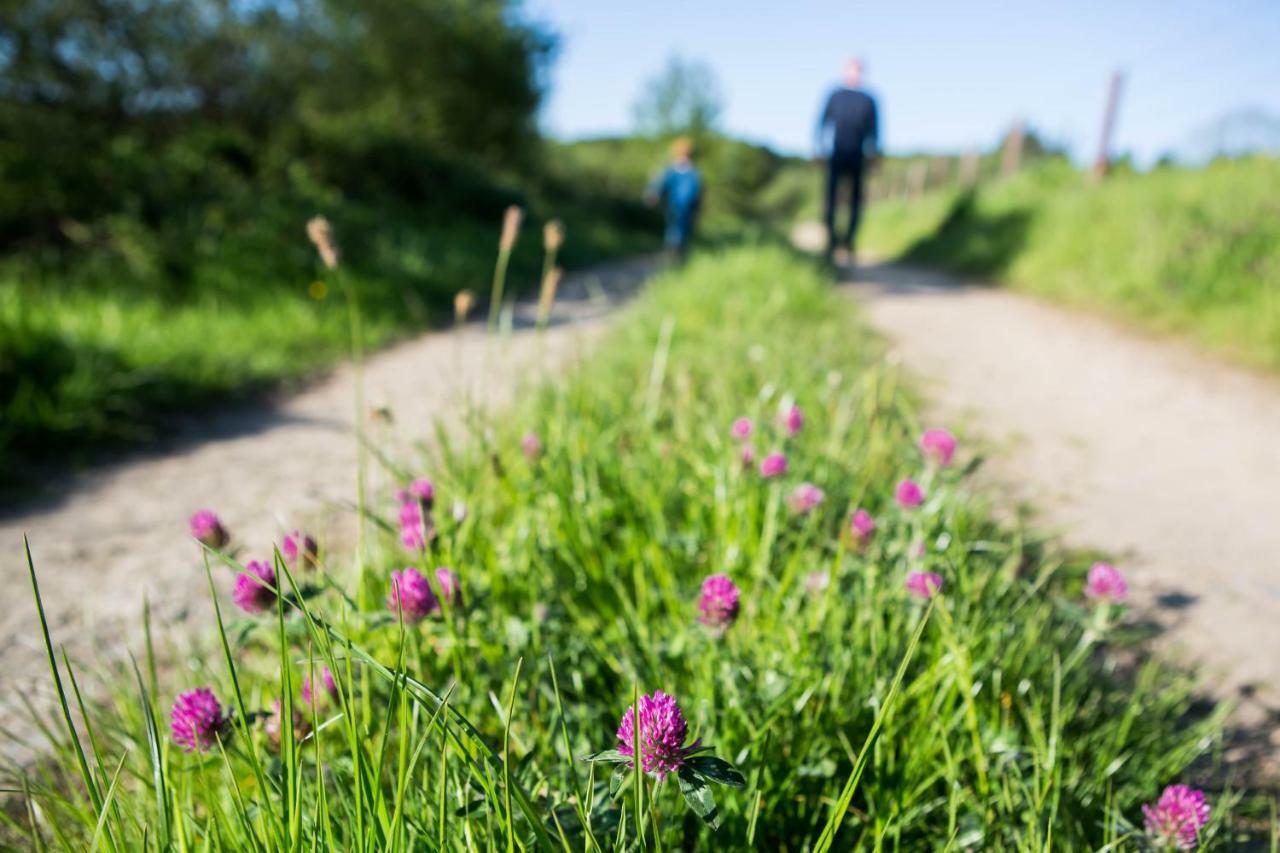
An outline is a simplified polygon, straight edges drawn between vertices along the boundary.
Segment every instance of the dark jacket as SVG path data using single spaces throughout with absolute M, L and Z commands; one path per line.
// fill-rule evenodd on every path
M 879 152 L 877 103 L 870 95 L 859 89 L 842 88 L 833 91 L 828 98 L 819 123 L 819 151 L 829 154 L 834 159 L 847 160 L 875 157 Z

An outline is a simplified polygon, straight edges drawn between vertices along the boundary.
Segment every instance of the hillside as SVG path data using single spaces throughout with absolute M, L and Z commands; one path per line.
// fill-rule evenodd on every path
M 1245 365 L 1280 369 L 1280 232 L 1280 159 L 1254 157 L 1217 161 L 1202 169 L 1166 167 L 1143 173 L 1120 170 L 1098 186 L 1063 162 L 1047 162 L 1008 180 L 983 184 L 975 191 L 940 191 L 917 200 L 880 203 L 868 217 L 865 245 L 878 254 L 981 277 L 1073 305 L 1114 315 L 1149 331 L 1184 335 Z

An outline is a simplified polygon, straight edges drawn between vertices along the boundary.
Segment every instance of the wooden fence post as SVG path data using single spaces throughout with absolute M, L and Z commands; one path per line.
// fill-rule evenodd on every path
M 1002 174 L 1007 177 L 1016 173 L 1020 168 L 1025 138 L 1026 129 L 1024 120 L 1019 118 L 1014 123 L 1005 139 L 1001 170 Z
M 1111 142 L 1123 84 L 1123 74 L 1117 70 L 1111 76 L 1108 91 L 1108 95 L 1104 111 L 1098 152 L 1094 162 L 1091 174 L 1093 181 L 1097 182 L 1104 178 L 1109 171 Z

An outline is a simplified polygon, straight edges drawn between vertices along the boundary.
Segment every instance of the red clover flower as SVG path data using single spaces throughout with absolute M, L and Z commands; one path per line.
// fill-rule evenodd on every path
M 784 474 L 787 469 L 787 459 L 784 454 L 775 452 L 767 455 L 763 458 L 760 464 L 760 473 L 763 478 L 772 478 Z
M 300 567 L 308 570 L 316 568 L 318 557 L 318 546 L 316 540 L 298 530 L 294 531 L 283 538 L 280 550 L 285 563 L 292 570 L 296 570 Z
M 1166 787 L 1156 804 L 1147 804 L 1142 807 L 1146 831 L 1165 845 L 1182 850 L 1194 850 L 1200 841 L 1200 830 L 1207 824 L 1210 814 L 1210 807 L 1203 792 L 1182 784 L 1175 784 Z
M 1119 602 L 1127 598 L 1128 590 L 1127 584 L 1122 574 L 1110 564 L 1101 562 L 1094 564 L 1089 570 L 1084 590 L 1085 596 L 1090 599 L 1111 602 Z
M 905 583 L 907 590 L 915 597 L 922 600 L 926 600 L 933 597 L 943 587 L 943 579 L 938 573 L 914 571 L 908 574 Z
M 945 429 L 937 428 L 929 428 L 923 433 L 920 439 L 919 446 L 924 456 L 932 463 L 944 468 L 951 464 L 957 447 L 957 442 L 953 435 Z
M 390 588 L 387 598 L 388 609 L 393 613 L 403 613 L 403 617 L 406 622 L 418 622 L 439 608 L 439 602 L 428 581 L 416 568 L 408 567 L 400 571 L 392 571 Z
M 250 613 L 261 613 L 272 609 L 275 605 L 277 594 L 276 590 L 277 580 L 275 571 L 270 564 L 260 561 L 250 561 L 245 564 L 246 571 L 237 576 L 233 592 L 233 601 L 244 611 Z
M 216 697 L 208 687 L 201 687 L 180 694 L 176 697 L 171 714 L 171 735 L 174 742 L 188 752 L 203 752 L 211 748 L 226 729 L 229 721 Z
M 459 606 L 462 602 L 462 594 L 459 575 L 451 569 L 446 567 L 438 567 L 435 572 L 438 585 L 440 589 L 440 597 L 451 607 Z
M 333 674 L 327 665 L 321 668 L 320 681 L 326 693 L 336 701 L 338 694 L 338 688 Z M 303 679 L 301 687 L 301 697 L 304 703 L 309 705 L 320 699 L 315 694 L 315 687 L 311 676 L 307 675 Z
M 722 574 L 718 574 L 706 578 L 702 585 L 698 606 L 701 613 L 700 622 L 711 627 L 724 628 L 733 623 L 738 616 L 740 591 L 730 578 Z
M 779 419 L 780 422 L 789 436 L 794 436 L 802 430 L 804 423 L 804 418 L 803 413 L 799 406 L 792 404 L 784 407 Z
M 229 535 L 214 512 L 208 509 L 200 509 L 190 517 L 190 531 L 193 538 L 211 548 L 217 550 L 226 546 L 230 539 Z
M 789 502 L 792 509 L 797 513 L 808 514 L 825 500 L 825 494 L 823 490 L 812 483 L 804 482 L 797 486 L 790 497 Z
M 864 509 L 858 508 L 853 515 L 850 524 L 850 533 L 856 545 L 863 546 L 869 541 L 876 527 L 873 517 Z
M 910 479 L 904 479 L 897 486 L 895 492 L 895 499 L 900 507 L 907 509 L 919 507 L 924 501 L 925 495 L 920 486 L 914 481 Z
M 698 742 L 686 747 L 687 723 L 675 699 L 659 690 L 650 695 L 641 696 L 638 701 L 639 715 L 639 727 L 638 738 L 634 727 L 635 707 L 628 708 L 617 731 L 620 753 L 633 759 L 629 766 L 634 766 L 634 746 L 638 739 L 641 755 L 641 765 L 644 772 L 655 774 L 660 781 L 670 773 L 677 772 L 690 754 L 699 748 Z

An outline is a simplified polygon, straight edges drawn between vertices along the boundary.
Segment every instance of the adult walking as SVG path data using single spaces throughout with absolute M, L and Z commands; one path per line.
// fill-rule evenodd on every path
M 875 99 L 861 88 L 864 66 L 861 60 L 854 59 L 847 62 L 842 85 L 829 95 L 819 121 L 817 139 L 817 154 L 827 160 L 827 175 L 825 201 L 825 223 L 827 230 L 827 256 L 831 259 L 838 248 L 846 249 L 853 264 L 856 233 L 862 208 L 864 173 L 879 155 L 878 113 Z M 849 208 L 847 228 L 839 238 L 836 226 L 836 210 L 840 187 L 843 182 L 849 183 Z

